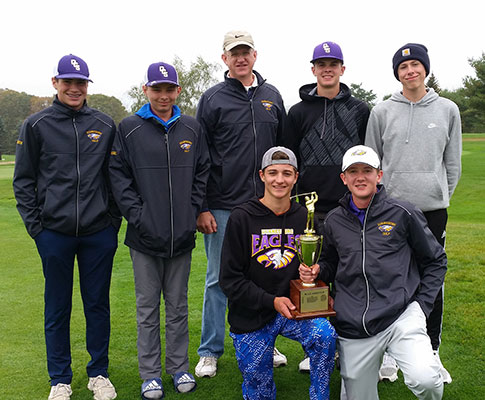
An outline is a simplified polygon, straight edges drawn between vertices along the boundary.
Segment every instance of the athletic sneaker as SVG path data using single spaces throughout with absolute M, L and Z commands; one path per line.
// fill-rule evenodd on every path
M 60 383 L 54 386 L 51 386 L 51 390 L 49 395 L 48 400 L 70 400 L 70 397 L 72 393 L 71 386 L 70 384 L 66 384 Z
M 278 351 L 279 350 L 275 347 L 274 346 L 273 357 L 273 367 L 276 368 L 282 366 L 287 365 L 287 359 L 285 355 Z
M 310 371 L 310 359 L 307 355 L 299 364 L 299 372 L 304 373 L 309 373 Z
M 216 375 L 217 371 L 217 357 L 208 356 L 206 357 L 200 357 L 200 359 L 195 369 L 195 373 L 197 377 L 213 377 Z
M 445 368 L 442 363 L 440 359 L 439 352 L 437 351 L 433 351 L 433 353 L 440 367 L 440 372 L 443 382 L 443 383 L 450 384 L 452 381 L 451 375 L 449 373 Z
M 397 373 L 399 368 L 398 367 L 394 358 L 389 355 L 386 353 L 384 353 L 383 359 L 379 372 L 379 380 L 381 381 L 386 379 L 392 382 L 396 381 L 398 378 Z
M 94 400 L 111 400 L 116 398 L 117 394 L 114 387 L 108 378 L 101 375 L 96 376 L 98 377 L 90 377 L 88 383 L 87 388 L 93 392 Z

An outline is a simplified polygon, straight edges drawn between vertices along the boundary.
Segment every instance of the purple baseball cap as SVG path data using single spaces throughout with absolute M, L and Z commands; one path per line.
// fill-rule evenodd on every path
M 343 63 L 344 62 L 343 57 L 342 51 L 340 47 L 337 43 L 326 41 L 316 46 L 313 53 L 313 57 L 311 61 L 313 63 L 318 59 L 327 58 L 331 58 L 339 60 Z
M 80 79 L 85 80 L 92 81 L 89 77 L 89 70 L 87 65 L 85 61 L 78 57 L 72 54 L 68 54 L 70 55 L 63 56 L 59 61 L 54 73 L 54 77 L 57 79 Z
M 164 83 L 168 83 L 179 86 L 178 76 L 177 72 L 173 66 L 167 63 L 162 62 L 158 62 L 150 65 L 148 68 L 145 78 L 145 86 L 153 86 L 157 84 Z

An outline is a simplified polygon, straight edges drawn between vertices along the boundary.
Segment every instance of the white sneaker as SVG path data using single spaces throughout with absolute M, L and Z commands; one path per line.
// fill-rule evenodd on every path
M 217 357 L 208 356 L 206 357 L 200 357 L 200 359 L 195 369 L 195 373 L 197 377 L 204 377 L 206 376 L 210 378 L 215 376 L 217 372 Z
M 305 373 L 309 373 L 310 371 L 310 359 L 309 357 L 305 357 L 299 364 L 299 372 Z
M 437 351 L 433 351 L 433 353 L 440 367 L 440 373 L 444 384 L 450 384 L 452 381 L 451 375 L 449 373 L 445 368 L 442 363 L 440 359 L 439 352 Z
M 88 383 L 87 388 L 93 392 L 94 400 L 111 400 L 116 398 L 117 394 L 114 387 L 110 381 L 109 378 L 99 375 L 96 377 L 90 377 Z
M 70 400 L 70 396 L 72 395 L 71 384 L 66 384 L 60 383 L 54 386 L 51 386 L 51 390 L 49 395 L 48 400 Z
M 276 368 L 282 366 L 287 365 L 287 359 L 285 355 L 278 351 L 279 350 L 275 347 L 274 346 L 273 357 L 273 367 Z
M 398 367 L 394 358 L 390 356 L 386 353 L 384 353 L 383 360 L 381 366 L 379 370 L 379 380 L 381 381 L 385 379 L 389 380 L 391 382 L 395 382 L 398 378 L 397 373 L 399 368 Z

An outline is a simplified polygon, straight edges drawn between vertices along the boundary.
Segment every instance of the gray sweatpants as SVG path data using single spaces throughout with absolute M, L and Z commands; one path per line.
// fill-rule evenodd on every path
M 137 344 L 139 368 L 139 373 L 142 380 L 161 376 L 160 308 L 161 293 L 163 296 L 165 304 L 165 363 L 166 373 L 171 375 L 189 369 L 188 350 L 189 339 L 188 328 L 188 312 L 187 295 L 191 258 L 191 252 L 172 258 L 163 258 L 149 255 L 130 248 L 130 254 L 132 259 L 134 272 L 137 316 Z

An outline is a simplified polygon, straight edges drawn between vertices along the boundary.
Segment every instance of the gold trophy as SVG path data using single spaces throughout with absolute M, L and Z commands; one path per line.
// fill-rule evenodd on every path
M 329 303 L 329 288 L 323 281 L 319 280 L 309 283 L 305 283 L 300 279 L 290 280 L 290 299 L 296 307 L 296 310 L 292 312 L 295 319 L 303 319 L 319 317 L 326 317 L 337 315 Z M 304 232 L 297 240 L 297 251 L 301 263 L 309 267 L 315 264 L 318 260 L 320 256 L 322 248 L 322 236 L 315 234 L 314 225 L 314 220 L 315 204 L 319 198 L 316 192 L 312 192 L 309 196 L 305 196 L 305 203 L 308 211 L 306 228 Z

